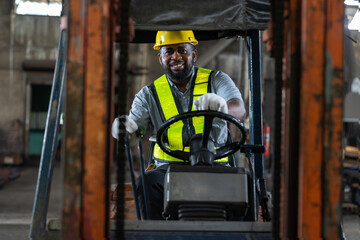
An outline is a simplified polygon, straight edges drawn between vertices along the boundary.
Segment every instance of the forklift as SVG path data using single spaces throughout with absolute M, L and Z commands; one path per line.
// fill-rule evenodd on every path
M 271 15 L 275 23 L 284 23 L 283 11 L 286 7 L 296 13 L 295 7 L 302 4 L 298 1 L 287 7 L 284 2 L 254 1 L 228 1 L 217 6 L 205 1 L 131 1 L 96 0 L 79 2 L 65 1 L 64 24 L 59 45 L 59 51 L 50 103 L 35 199 L 29 239 L 175 239 L 225 239 L 270 239 L 283 236 L 325 235 L 334 230 L 339 237 L 339 218 L 324 218 L 330 224 L 324 228 L 317 227 L 314 231 L 302 231 L 303 221 L 308 215 L 300 211 L 308 206 L 301 200 L 293 201 L 285 200 L 286 204 L 295 208 L 286 208 L 280 205 L 280 189 L 276 190 L 274 215 L 271 223 L 267 205 L 267 197 L 264 177 L 262 116 L 260 31 L 268 28 Z M 229 115 L 208 111 L 201 111 L 186 113 L 168 120 L 160 129 L 157 136 L 157 142 L 163 151 L 178 158 L 193 159 L 193 166 L 184 168 L 170 167 L 167 174 L 165 186 L 165 213 L 175 216 L 180 220 L 158 221 L 146 220 L 138 213 L 138 220 L 124 220 L 124 184 L 126 167 L 124 159 L 128 159 L 131 173 L 131 155 L 126 131 L 122 131 L 119 139 L 117 159 L 113 161 L 111 153 L 115 150 L 109 133 L 114 111 L 114 41 L 119 43 L 119 67 L 117 71 L 119 78 L 118 115 L 127 115 L 127 96 L 128 86 L 127 77 L 128 43 L 152 43 L 157 30 L 177 30 L 192 29 L 199 41 L 236 37 L 243 37 L 247 43 L 249 56 L 249 129 L 247 134 L 243 124 Z M 65 118 L 63 141 L 64 196 L 62 219 L 47 222 L 46 213 L 50 190 L 53 155 L 62 110 Z M 193 149 L 190 154 L 169 151 L 162 142 L 162 135 L 169 126 L 177 121 L 203 115 L 205 120 L 203 134 L 194 138 Z M 221 118 L 235 125 L 243 133 L 240 140 L 213 152 L 208 134 L 214 118 Z M 249 160 L 250 167 L 249 171 L 239 168 L 219 168 L 212 166 L 210 159 L 230 155 L 238 151 L 245 153 Z M 111 168 L 116 161 L 118 190 L 117 195 L 118 214 L 115 221 L 109 220 L 109 192 Z M 275 170 L 274 181 L 281 184 L 290 197 L 296 197 L 298 188 L 289 190 L 291 186 L 302 186 L 297 174 L 290 176 L 282 167 Z M 210 191 L 191 199 L 189 191 L 203 189 L 210 190 L 208 186 L 220 181 L 226 188 Z M 279 51 L 276 56 L 277 64 L 277 82 L 281 84 L 283 51 Z M 235 211 L 242 216 L 247 216 L 246 221 L 226 221 L 228 211 Z M 275 25 L 274 37 L 285 38 L 281 31 L 285 25 Z M 279 84 L 276 94 L 277 104 L 281 107 L 281 90 L 283 85 Z M 181 188 L 179 179 L 196 180 L 186 184 L 192 188 Z M 288 177 L 289 183 L 281 183 L 280 173 Z M 280 162 L 281 145 L 277 145 L 276 156 Z M 336 209 L 337 200 L 325 206 Z M 276 109 L 277 119 L 281 121 L 281 110 Z M 280 137 L 282 129 L 277 124 L 276 132 Z M 204 207 L 207 216 L 211 215 L 211 219 L 203 219 Z M 290 140 L 290 148 L 300 142 Z M 291 164 L 305 164 L 298 159 Z M 229 182 L 240 183 L 238 189 Z M 278 49 L 283 47 L 283 42 L 279 41 Z M 250 142 L 244 143 L 248 133 Z M 316 217 L 320 215 L 315 211 L 311 215 Z M 330 95 L 330 100 L 334 100 L 337 96 Z M 303 208 L 296 208 L 300 202 Z M 262 212 L 259 219 L 259 205 Z M 143 160 L 139 167 L 144 167 Z M 325 195 L 331 191 L 327 188 Z M 135 182 L 132 176 L 133 187 Z

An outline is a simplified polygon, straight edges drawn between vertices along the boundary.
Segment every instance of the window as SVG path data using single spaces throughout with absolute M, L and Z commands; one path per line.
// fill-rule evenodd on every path
M 55 16 L 60 16 L 60 15 L 62 8 L 62 0 L 15 0 L 15 12 L 16 14 L 25 15 L 36 15 Z
M 345 12 L 347 16 L 349 21 L 348 28 L 350 30 L 356 30 L 360 32 L 360 2 L 357 0 L 346 0 L 344 1 L 345 5 Z

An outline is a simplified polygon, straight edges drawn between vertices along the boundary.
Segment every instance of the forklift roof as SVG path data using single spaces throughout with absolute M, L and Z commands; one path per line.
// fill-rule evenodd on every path
M 198 40 L 207 40 L 216 39 L 238 35 L 243 35 L 247 30 L 254 29 L 262 30 L 266 29 L 270 18 L 270 5 L 269 0 L 230 0 L 218 2 L 216 5 L 214 1 L 204 0 L 195 1 L 191 0 L 169 0 L 165 1 L 159 0 L 155 0 L 149 1 L 145 0 L 131 0 L 131 15 L 134 22 L 136 33 L 136 38 L 133 42 L 154 42 L 156 30 L 194 30 L 196 36 Z

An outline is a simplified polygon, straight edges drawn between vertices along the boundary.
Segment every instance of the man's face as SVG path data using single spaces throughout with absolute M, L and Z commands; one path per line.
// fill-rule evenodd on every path
M 170 78 L 172 80 L 176 82 L 180 82 L 186 79 L 191 76 L 193 66 L 197 56 L 197 52 L 190 43 L 183 43 L 181 44 L 177 44 L 164 46 L 160 48 L 158 55 L 160 63 L 165 72 Z

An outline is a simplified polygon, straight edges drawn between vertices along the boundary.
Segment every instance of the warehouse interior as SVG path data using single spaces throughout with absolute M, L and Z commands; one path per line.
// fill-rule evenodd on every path
M 127 114 L 136 93 L 163 74 L 154 46 L 155 36 L 152 28 L 137 23 L 140 10 L 148 10 L 149 3 L 142 5 L 140 0 L 127 1 L 119 0 L 70 1 L 58 0 L 5 0 L 0 2 L 0 104 L 0 239 L 110 239 L 146 239 L 140 233 L 146 226 L 131 229 L 126 221 L 136 221 L 134 202 L 128 188 L 115 193 L 124 197 L 116 202 L 114 187 L 123 180 L 128 187 L 131 178 L 126 160 L 121 161 L 116 148 L 123 149 L 111 135 L 111 123 L 116 116 Z M 222 230 L 221 235 L 206 235 L 210 230 L 203 224 L 204 230 L 182 230 L 190 235 L 178 235 L 179 239 L 228 239 L 230 231 L 238 231 L 247 239 L 295 238 L 308 239 L 360 239 L 360 107 L 360 1 L 350 0 L 334 2 L 300 0 L 280 1 L 264 0 L 258 5 L 265 4 L 268 9 L 262 17 L 267 20 L 256 25 L 260 42 L 261 120 L 262 143 L 266 149 L 261 158 L 271 221 L 258 233 L 254 230 Z M 220 70 L 228 74 L 241 92 L 248 114 L 244 125 L 248 132 L 251 127 L 253 103 L 251 75 L 250 47 L 246 30 L 214 34 L 195 27 L 194 32 L 199 41 L 197 67 Z M 159 235 L 151 235 L 147 229 L 148 239 L 170 239 L 172 226 L 154 223 L 155 229 L 159 226 Z M 137 152 L 138 142 L 132 137 L 131 144 L 136 178 L 140 173 L 140 156 Z M 44 222 L 37 222 L 36 201 L 44 190 L 47 201 L 39 211 Z M 165 19 L 171 6 L 167 4 L 150 6 Z M 55 86 L 65 92 L 65 100 L 52 101 Z M 55 145 L 50 154 L 53 161 L 48 163 L 49 157 L 43 152 L 50 140 Z M 142 141 L 145 157 L 149 148 L 149 136 L 145 135 Z M 57 131 L 47 141 L 52 118 Z M 248 1 L 231 1 L 235 10 L 241 12 L 241 4 Z M 115 204 L 123 206 L 124 212 L 116 215 Z M 182 26 L 172 22 L 170 30 L 180 30 Z M 42 175 L 47 175 L 46 186 L 39 183 Z M 159 30 L 167 29 L 159 19 Z M 126 4 L 130 4 L 132 11 L 126 10 Z M 123 59 L 126 46 L 127 61 Z M 40 172 L 47 165 L 48 172 Z M 266 222 L 261 217 L 255 222 Z M 250 22 L 246 22 L 244 28 L 249 28 Z M 62 60 L 65 66 L 58 66 Z

